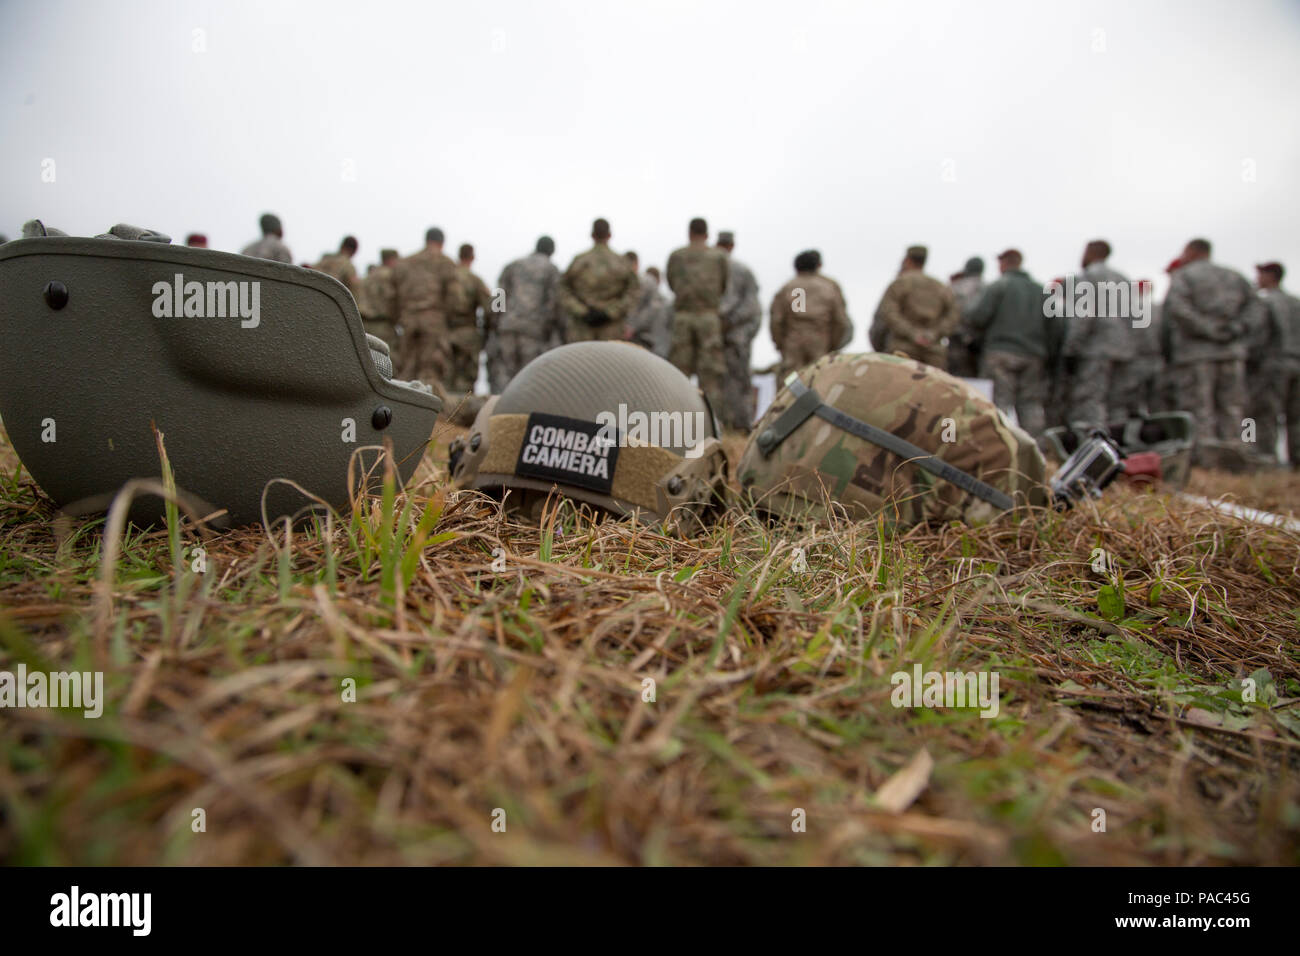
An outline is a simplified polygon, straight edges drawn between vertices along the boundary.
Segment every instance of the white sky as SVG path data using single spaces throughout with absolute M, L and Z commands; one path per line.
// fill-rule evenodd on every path
M 820 248 L 827 273 L 842 282 L 862 350 L 872 311 L 909 243 L 930 245 L 930 272 L 944 279 L 974 253 L 996 274 L 995 254 L 1011 244 L 1024 250 L 1029 272 L 1042 281 L 1076 268 L 1085 240 L 1104 236 L 1115 246 L 1111 264 L 1134 277 L 1157 275 L 1193 235 L 1213 240 L 1217 259 L 1254 277 L 1253 263 L 1278 258 L 1300 277 L 1300 123 L 1300 2 L 934 2 L 866 3 L 565 2 L 494 0 L 453 3 L 2 0 L 0 18 L 0 231 L 14 239 L 25 219 L 38 217 L 73 234 L 95 234 L 119 220 L 162 230 L 180 242 L 189 231 L 205 231 L 214 247 L 235 251 L 256 237 L 259 213 L 276 211 L 297 261 L 315 260 L 348 232 L 359 236 L 362 269 L 387 245 L 412 253 L 430 224 L 447 231 L 449 251 L 470 240 L 489 284 L 544 231 L 555 237 L 560 268 L 585 247 L 592 218 L 611 219 L 616 249 L 636 248 L 645 264 L 662 264 L 694 215 L 737 232 L 737 256 L 755 268 L 765 309 L 802 248 Z M 765 329 L 756 342 L 756 365 L 775 356 Z M 55 182 L 41 181 L 46 159 L 54 159 Z

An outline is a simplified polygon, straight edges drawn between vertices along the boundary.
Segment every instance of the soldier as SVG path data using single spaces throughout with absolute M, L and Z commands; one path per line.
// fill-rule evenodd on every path
M 637 305 L 627 320 L 627 336 L 629 340 L 641 345 L 662 358 L 667 358 L 671 347 L 671 305 L 660 289 L 660 271 L 652 266 L 646 269 L 639 279 L 641 292 Z M 634 252 L 627 252 L 625 256 L 635 271 L 638 261 Z
M 337 252 L 325 256 L 311 267 L 331 276 L 345 285 L 355 298 L 359 291 L 359 282 L 356 270 L 352 260 L 356 253 L 359 245 L 356 238 L 349 235 L 343 239 Z
M 635 307 L 640 294 L 640 285 L 635 274 L 624 259 L 608 247 L 612 233 L 607 219 L 599 218 L 593 222 L 592 233 L 593 247 L 574 259 L 560 281 L 559 300 L 564 313 L 568 316 L 566 341 L 617 340 L 624 338 L 624 322 Z
M 459 303 L 448 315 L 450 355 L 447 387 L 453 392 L 472 393 L 478 377 L 479 361 L 483 340 L 480 323 L 487 324 L 490 320 L 492 305 L 492 295 L 485 283 L 470 270 L 475 258 L 474 246 L 462 243 L 458 251 L 457 275 L 460 288 Z
M 950 276 L 950 286 L 962 318 L 956 330 L 949 335 L 948 368 L 952 374 L 968 378 L 976 377 L 978 373 L 979 358 L 975 345 L 977 337 L 965 321 L 965 314 L 978 299 L 985 287 L 983 280 L 984 262 L 981 257 L 972 257 L 967 260 L 962 271 Z
M 1130 299 L 1128 279 L 1106 264 L 1112 248 L 1105 240 L 1093 240 L 1086 244 L 1082 259 L 1083 274 L 1074 281 L 1075 301 L 1081 303 L 1080 312 L 1068 318 L 1062 354 L 1067 361 L 1073 361 L 1073 383 L 1069 395 L 1068 423 L 1081 428 L 1104 427 L 1112 421 L 1121 421 L 1136 413 L 1137 389 L 1128 365 L 1134 354 L 1137 338 L 1131 334 L 1135 309 L 1119 307 Z
M 275 214 L 266 213 L 261 216 L 260 223 L 262 238 L 246 246 L 242 251 L 243 255 L 272 260 L 292 264 L 293 260 L 290 250 L 283 241 L 283 231 L 281 222 Z
M 200 248 L 204 249 L 208 248 L 208 241 L 206 235 L 197 233 L 190 233 L 186 239 L 186 246 L 194 248 Z M 3 238 L 0 238 L 0 242 L 2 242 Z
M 1266 343 L 1265 356 L 1260 366 L 1260 372 L 1254 392 L 1264 400 L 1258 420 L 1258 441 L 1271 457 L 1276 453 L 1278 416 L 1284 417 L 1288 460 L 1293 469 L 1300 469 L 1300 300 L 1281 289 L 1280 283 L 1285 273 L 1281 263 L 1271 262 L 1257 266 L 1258 294 L 1267 307 L 1266 334 L 1260 336 Z
M 1247 280 L 1237 272 L 1210 262 L 1211 244 L 1203 239 L 1192 239 L 1186 246 L 1181 257 L 1183 265 L 1174 273 L 1165 305 L 1165 318 L 1176 326 L 1173 345 L 1180 400 L 1196 419 L 1198 440 L 1240 440 L 1246 404 L 1245 364 L 1249 338 L 1265 320 L 1263 303 L 1254 295 Z
M 505 310 L 499 314 L 492 313 L 493 324 L 489 336 L 489 369 L 490 387 L 493 394 L 500 394 L 513 377 L 525 366 L 561 339 L 559 305 L 560 273 L 550 258 L 556 247 L 550 236 L 542 236 L 537 241 L 534 253 L 508 264 L 497 282 Z
M 970 325 L 979 336 L 983 374 L 994 381 L 994 403 L 1005 412 L 1015 411 L 1021 427 L 1037 439 L 1045 428 L 1044 404 L 1047 392 L 1047 369 L 1053 343 L 1052 329 L 1045 314 L 1043 289 L 1021 268 L 1023 259 L 1019 250 L 1009 249 L 997 257 L 1001 277 L 987 287 L 968 315 Z
M 719 411 L 728 426 L 740 430 L 748 430 L 753 422 L 755 410 L 755 394 L 752 386 L 750 365 L 753 340 L 761 326 L 762 315 L 757 282 L 752 271 L 734 257 L 734 232 L 720 230 L 716 245 L 727 254 L 729 261 L 729 280 L 719 310 L 722 328 L 726 374 L 722 390 L 723 406 Z
M 397 356 L 400 369 L 399 378 L 424 381 L 430 384 L 445 385 L 450 356 L 448 337 L 448 315 L 459 307 L 460 287 L 455 263 L 442 252 L 445 236 L 440 228 L 427 229 L 425 248 L 399 261 L 394 271 L 398 320 L 402 333 L 401 347 Z
M 689 244 L 674 251 L 669 257 L 665 270 L 668 285 L 675 295 L 669 361 L 687 376 L 697 375 L 700 386 L 715 410 L 722 409 L 722 386 L 725 370 L 719 306 L 728 283 L 729 264 L 726 252 L 707 246 L 708 230 L 705 219 L 695 218 L 690 221 L 688 228 Z
M 951 290 L 922 271 L 928 256 L 927 247 L 915 245 L 908 248 L 897 278 L 889 285 L 878 306 L 877 315 L 884 329 L 885 351 L 897 352 L 947 371 L 947 335 L 956 330 L 961 316 Z
M 1139 279 L 1137 285 L 1142 321 L 1150 320 L 1144 327 L 1135 324 L 1131 330 L 1134 342 L 1133 357 L 1126 367 L 1127 378 L 1120 386 L 1120 392 L 1132 415 L 1143 417 L 1157 412 L 1174 410 L 1172 405 L 1166 407 L 1161 390 L 1165 361 L 1162 349 L 1163 325 L 1162 308 L 1152 300 L 1153 285 L 1150 279 Z
M 400 257 L 395 249 L 382 249 L 380 264 L 371 266 L 359 284 L 357 302 L 365 330 L 386 342 L 394 352 L 397 345 L 396 316 L 397 312 L 394 267 Z
M 845 300 L 837 282 L 820 274 L 821 256 L 815 249 L 799 253 L 794 262 L 796 276 L 782 287 L 773 298 L 770 308 L 770 331 L 772 339 L 781 354 L 780 375 L 782 380 L 792 371 L 798 370 L 841 346 L 849 327 Z

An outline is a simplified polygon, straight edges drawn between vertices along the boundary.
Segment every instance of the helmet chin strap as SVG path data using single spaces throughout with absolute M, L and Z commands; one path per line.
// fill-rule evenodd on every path
M 947 481 L 1004 511 L 1012 510 L 1016 504 L 1010 496 L 899 436 L 850 416 L 824 403 L 816 391 L 803 384 L 794 373 L 784 383 L 796 398 L 795 402 L 758 436 L 757 444 L 764 457 L 769 457 L 797 428 L 814 415 L 842 430 L 884 449 L 942 479 Z

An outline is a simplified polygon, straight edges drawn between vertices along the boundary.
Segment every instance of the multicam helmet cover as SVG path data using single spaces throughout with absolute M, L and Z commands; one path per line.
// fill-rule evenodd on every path
M 853 519 L 883 514 L 890 522 L 907 525 L 935 521 L 983 522 L 1012 507 L 1047 504 L 1044 458 L 1032 438 L 965 382 L 932 366 L 896 355 L 835 353 L 824 357 L 791 377 L 755 428 L 737 469 L 743 491 L 754 507 L 769 514 L 817 518 L 841 510 Z M 891 436 L 917 447 L 905 455 L 880 444 Z M 872 441 L 853 433 L 854 421 L 877 433 Z

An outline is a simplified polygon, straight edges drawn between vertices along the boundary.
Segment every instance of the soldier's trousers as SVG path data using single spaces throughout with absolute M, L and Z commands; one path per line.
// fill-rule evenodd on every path
M 613 320 L 599 326 L 592 326 L 581 319 L 569 317 L 566 333 L 566 343 L 589 341 L 619 341 L 625 338 L 625 322 L 621 320 Z
M 726 426 L 740 430 L 748 430 L 753 423 L 755 408 L 755 398 L 751 375 L 751 362 L 752 336 L 749 329 L 743 326 L 739 326 L 724 333 L 724 345 L 725 375 L 722 388 L 722 408 L 716 410 Z
M 1251 382 L 1259 401 L 1257 412 L 1257 440 L 1259 449 L 1271 459 L 1276 455 L 1279 417 L 1284 418 L 1288 461 L 1294 466 L 1300 466 L 1300 359 L 1281 358 L 1264 363 L 1258 381 Z
M 715 410 L 723 409 L 722 383 L 726 373 L 720 318 L 716 312 L 694 312 L 676 311 L 674 315 L 669 361 L 687 376 L 694 374 L 698 377 L 700 387 Z
M 797 372 L 820 359 L 831 350 L 831 334 L 825 329 L 796 329 L 789 330 L 776 346 L 781 353 L 780 380 L 776 382 L 776 389 L 780 387 L 790 372 Z
M 417 380 L 445 387 L 449 356 L 448 335 L 445 316 L 437 310 L 421 310 L 405 313 L 401 319 L 402 333 L 395 369 L 401 370 L 394 373 L 398 379 Z
M 1246 402 L 1245 359 L 1223 359 L 1181 363 L 1177 368 L 1179 398 L 1184 409 L 1195 417 L 1198 439 L 1219 439 L 1238 442 L 1242 439 Z
M 499 332 L 496 337 L 499 349 L 500 377 L 499 388 L 497 383 L 492 384 L 492 392 L 497 395 L 521 369 L 546 350 L 546 343 L 536 335 L 520 332 Z
M 1046 362 L 1043 358 L 1004 351 L 988 351 L 983 356 L 984 375 L 993 381 L 994 403 L 1005 412 L 1015 411 L 1020 427 L 1037 439 L 1045 429 L 1045 416 L 1044 403 L 1047 392 Z
M 471 325 L 451 329 L 449 333 L 449 366 L 447 388 L 455 392 L 472 392 L 478 377 L 479 367 L 479 357 L 482 346 L 482 340 L 477 328 Z
M 1114 422 L 1120 422 L 1142 414 L 1141 381 L 1131 360 L 1115 360 L 1097 357 L 1084 357 L 1079 360 L 1075 373 L 1068 417 L 1069 424 L 1090 427 L 1102 427 Z

